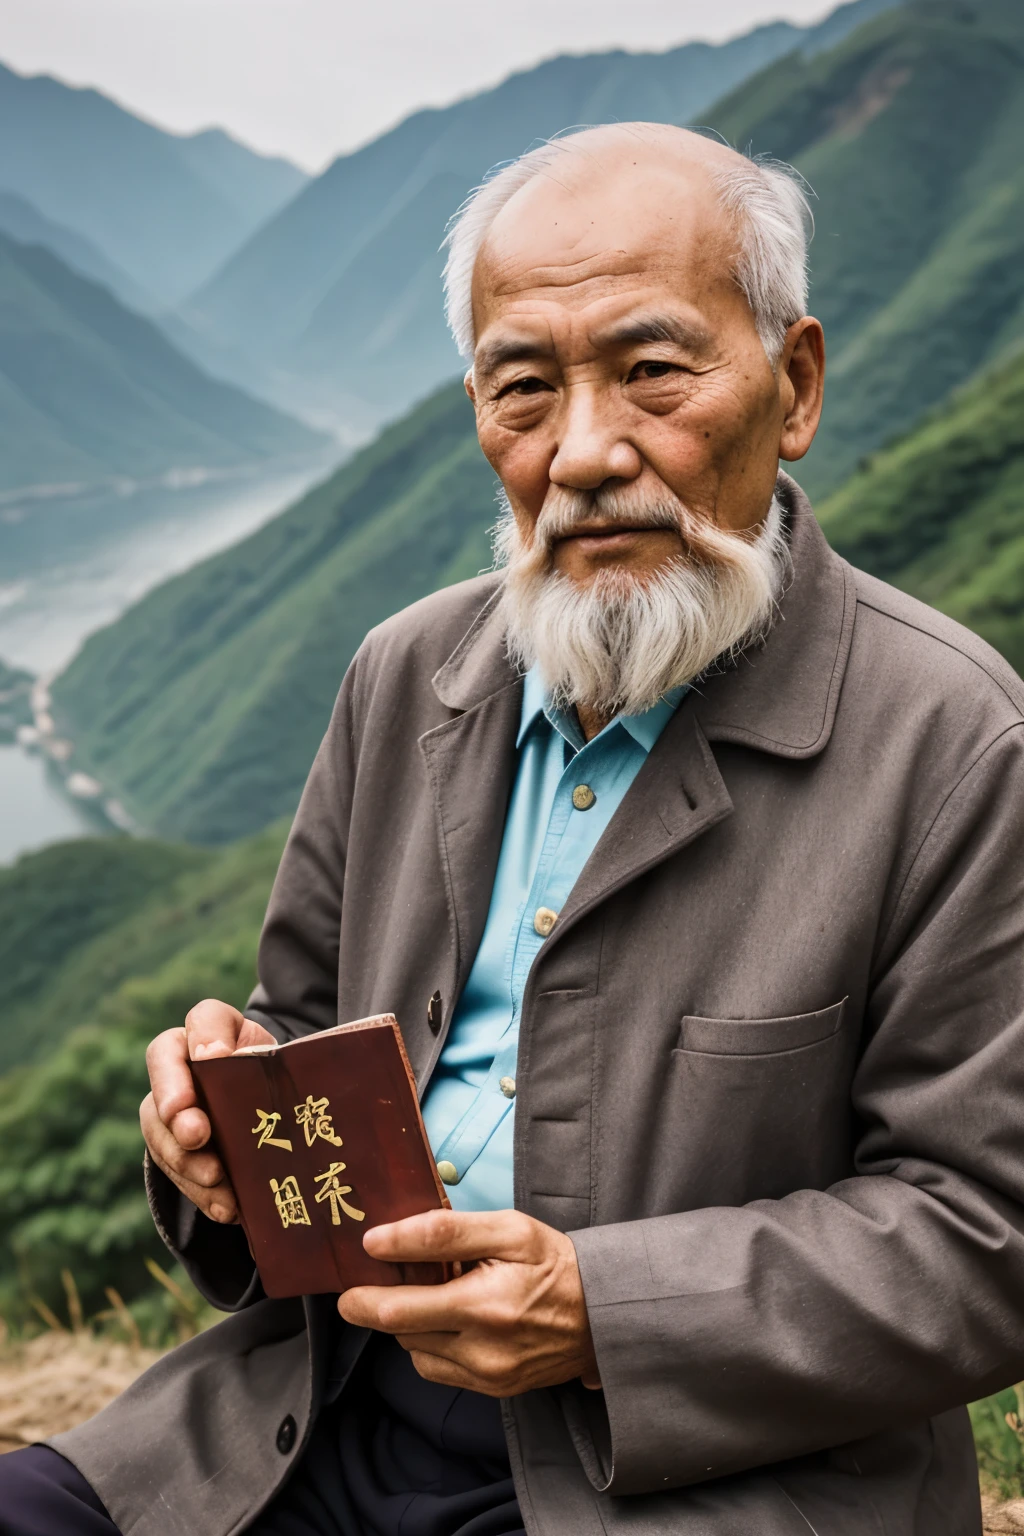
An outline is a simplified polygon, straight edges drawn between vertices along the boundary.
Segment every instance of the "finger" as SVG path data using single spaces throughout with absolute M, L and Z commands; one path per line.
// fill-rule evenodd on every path
M 162 1122 L 153 1105 L 152 1095 L 148 1095 L 140 1107 L 140 1124 L 148 1147 L 166 1168 L 176 1175 L 210 1187 L 223 1181 L 225 1172 L 217 1156 L 210 1150 L 192 1151 L 182 1147 L 176 1136 Z
M 197 1207 L 214 1220 L 224 1223 L 236 1221 L 238 1216 L 236 1199 L 221 1164 L 211 1153 L 190 1153 L 181 1148 L 176 1139 L 160 1120 L 148 1095 L 140 1110 L 140 1119 L 144 1137 L 154 1162 Z
M 435 1352 L 423 1339 L 415 1339 L 404 1345 L 418 1374 L 426 1380 L 453 1387 L 465 1388 L 492 1397 L 515 1395 L 520 1389 L 514 1375 L 504 1371 L 480 1374 L 467 1364 L 442 1352 Z
M 173 1129 L 181 1144 L 189 1149 L 195 1149 L 205 1144 L 210 1134 L 210 1124 L 205 1114 L 197 1105 L 195 1091 L 188 1059 L 185 1029 L 178 1028 L 166 1031 L 152 1041 L 147 1050 L 147 1061 L 153 1097 L 158 1115 L 165 1125 Z
M 206 999 L 194 1006 L 186 1017 L 185 1026 L 189 1058 L 193 1060 L 230 1055 L 236 1047 L 240 1033 L 246 1022 L 243 1015 L 236 1009 L 218 1000 Z
M 461 1279 L 436 1286 L 407 1285 L 382 1287 L 368 1286 L 350 1288 L 339 1297 L 338 1310 L 342 1317 L 352 1324 L 392 1334 L 453 1333 L 466 1326 L 470 1319 L 470 1307 L 454 1292 L 464 1284 Z
M 531 1263 L 538 1255 L 540 1224 L 514 1210 L 475 1212 L 435 1210 L 372 1228 L 364 1234 L 363 1247 L 371 1256 L 384 1260 L 407 1262 L 436 1260 L 467 1261 L 490 1258 Z
M 418 1374 L 425 1380 L 448 1386 L 467 1389 L 491 1395 L 501 1395 L 492 1393 L 466 1366 L 448 1357 L 420 1347 L 404 1345 Z

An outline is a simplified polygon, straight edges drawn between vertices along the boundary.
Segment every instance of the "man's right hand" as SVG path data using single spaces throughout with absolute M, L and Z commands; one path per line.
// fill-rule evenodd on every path
M 252 1045 L 277 1043 L 270 1032 L 225 1003 L 205 999 L 188 1013 L 184 1028 L 171 1029 L 156 1037 L 146 1050 L 151 1089 L 140 1108 L 141 1127 L 152 1160 L 201 1211 L 216 1222 L 231 1223 L 238 1220 L 237 1200 L 221 1162 L 207 1147 L 211 1130 L 208 1118 L 198 1105 L 189 1063 L 194 1060 L 231 1054 L 235 1049 Z

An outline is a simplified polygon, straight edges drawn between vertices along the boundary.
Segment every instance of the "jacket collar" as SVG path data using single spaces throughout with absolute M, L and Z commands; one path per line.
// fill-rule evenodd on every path
M 831 734 L 853 633 L 855 597 L 851 570 L 829 547 L 803 492 L 787 473 L 780 472 L 776 492 L 786 515 L 792 558 L 792 577 L 780 603 L 780 612 L 766 642 L 743 653 L 734 663 L 696 684 L 686 702 L 708 741 L 732 742 L 793 759 L 811 758 L 823 750 Z M 520 680 L 507 657 L 500 606 L 501 582 L 496 576 L 494 588 L 465 636 L 432 680 L 439 699 L 452 709 L 464 712 Z

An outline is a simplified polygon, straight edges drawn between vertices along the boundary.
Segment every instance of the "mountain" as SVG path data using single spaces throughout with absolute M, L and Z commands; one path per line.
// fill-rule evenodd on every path
M 86 237 L 67 227 L 45 217 L 30 202 L 16 194 L 0 191 L 0 232 L 23 244 L 42 245 L 75 272 L 110 289 L 118 299 L 128 307 L 143 312 L 151 312 L 157 307 L 154 299 Z
M 576 57 L 558 57 L 448 108 L 420 111 L 355 153 L 340 157 L 249 240 L 181 310 L 190 325 L 274 371 L 273 398 L 294 408 L 331 412 L 339 423 L 368 427 L 390 418 L 456 370 L 459 361 L 442 322 L 439 247 L 448 218 L 492 166 L 575 124 L 643 118 L 682 123 L 701 117 L 713 102 L 756 71 L 794 51 L 811 57 L 892 4 L 894 0 L 855 0 L 814 29 L 774 23 L 718 47 L 695 43 L 659 54 L 609 53 Z
M 1024 337 L 1024 108 L 1024 9 L 1017 0 L 906 0 L 904 5 L 862 28 L 835 50 L 810 60 L 793 53 L 714 108 L 710 119 L 727 140 L 794 161 L 817 193 L 811 307 L 824 323 L 829 349 L 827 400 L 822 430 L 802 473 L 809 492 L 819 496 L 844 481 L 863 456 L 905 430 L 925 411 Z
M 144 290 L 166 305 L 174 303 L 197 286 L 308 181 L 305 173 L 289 162 L 258 155 L 217 130 L 179 137 L 141 120 L 95 90 L 72 88 L 48 76 L 25 77 L 0 64 L 0 188 L 28 200 L 41 214 L 85 237 Z
M 981 377 L 954 396 L 901 441 L 877 455 L 820 509 L 821 520 L 831 544 L 849 560 L 929 603 L 979 633 L 1024 675 L 1024 352 Z
M 323 437 L 231 386 L 212 381 L 178 351 L 150 321 L 122 306 L 109 290 L 74 273 L 46 248 L 24 245 L 0 235 L 0 490 L 59 483 L 97 483 L 113 476 L 154 477 L 184 466 L 232 466 L 272 457 L 322 450 Z
M 382 618 L 440 586 L 468 577 L 491 563 L 487 528 L 492 519 L 495 477 L 477 447 L 472 411 L 459 383 L 442 389 L 292 507 L 243 542 L 161 586 L 111 626 L 93 635 L 54 687 L 54 711 L 76 741 L 75 763 L 113 788 L 139 824 L 170 836 L 214 843 L 242 835 L 292 811 L 330 714 L 342 673 L 368 629 Z

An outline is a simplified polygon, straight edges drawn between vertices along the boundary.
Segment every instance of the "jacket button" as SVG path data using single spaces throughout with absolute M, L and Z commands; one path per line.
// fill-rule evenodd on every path
M 427 1020 L 432 1033 L 437 1034 L 441 1026 L 443 1011 L 442 997 L 439 991 L 435 991 L 429 999 L 427 1007 Z
M 276 1447 L 280 1454 L 287 1455 L 291 1452 L 295 1444 L 297 1432 L 296 1422 L 293 1416 L 289 1414 L 284 1418 L 279 1427 L 276 1436 Z
M 591 808 L 596 802 L 596 796 L 593 790 L 587 784 L 580 784 L 574 789 L 571 797 L 573 806 L 579 811 L 585 811 Z
M 509 1076 L 502 1076 L 499 1081 L 499 1087 L 503 1095 L 509 1099 L 513 1099 L 516 1094 L 516 1083 L 514 1078 Z

